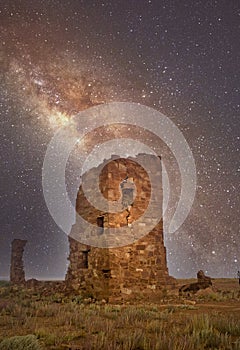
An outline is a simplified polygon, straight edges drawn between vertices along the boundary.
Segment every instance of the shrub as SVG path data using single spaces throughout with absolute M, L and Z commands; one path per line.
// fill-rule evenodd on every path
M 0 287 L 9 287 L 10 286 L 10 282 L 8 281 L 0 281 Z
M 0 350 L 41 350 L 41 348 L 38 342 L 36 337 L 33 335 L 27 335 L 25 336 L 16 336 L 9 338 L 3 340 L 0 344 Z

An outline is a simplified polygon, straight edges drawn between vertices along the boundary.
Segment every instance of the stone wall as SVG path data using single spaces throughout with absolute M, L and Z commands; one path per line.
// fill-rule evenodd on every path
M 15 238 L 12 242 L 11 260 L 10 275 L 10 282 L 14 284 L 23 284 L 25 281 L 25 275 L 23 261 L 23 256 L 24 248 L 27 242 L 26 240 L 16 239 Z
M 149 177 L 145 170 L 138 162 L 144 158 L 146 165 L 151 163 L 152 175 L 161 184 L 162 176 L 160 167 L 161 163 L 158 157 L 140 154 L 135 158 L 120 159 L 113 156 L 111 160 L 100 165 L 101 169 L 100 176 L 100 187 L 103 197 L 124 206 L 123 210 L 116 213 L 111 213 L 98 210 L 90 204 L 85 195 L 81 186 L 79 190 L 76 202 L 76 211 L 88 222 L 99 227 L 99 236 L 103 241 L 105 229 L 120 227 L 124 230 L 123 235 L 131 240 L 134 233 L 131 225 L 138 219 L 137 233 L 140 233 L 154 218 L 157 211 L 161 219 L 148 233 L 130 244 L 114 248 L 100 248 L 80 243 L 81 236 L 90 238 L 91 233 L 82 232 L 78 225 L 74 225 L 69 237 L 70 250 L 68 271 L 66 277 L 67 285 L 77 290 L 83 291 L 87 294 L 96 298 L 127 297 L 142 294 L 152 293 L 163 288 L 174 285 L 174 279 L 168 273 L 166 258 L 166 251 L 163 240 L 162 200 L 155 203 L 153 194 L 154 211 L 143 219 L 143 215 L 147 210 L 151 195 L 151 185 Z M 87 182 L 95 178 L 98 169 L 94 168 L 84 174 L 82 181 Z M 162 190 L 160 185 L 160 195 L 162 199 Z

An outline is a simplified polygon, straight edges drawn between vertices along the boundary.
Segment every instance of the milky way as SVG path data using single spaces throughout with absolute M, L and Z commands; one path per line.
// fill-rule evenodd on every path
M 25 257 L 27 276 L 44 278 L 63 277 L 66 269 L 68 251 L 67 238 L 56 225 L 48 212 L 42 195 L 41 172 L 44 157 L 49 141 L 59 127 L 71 125 L 72 119 L 77 113 L 89 107 L 112 101 L 123 101 L 136 102 L 152 107 L 168 116 L 181 130 L 190 146 L 196 162 L 198 180 L 196 197 L 191 213 L 181 228 L 172 235 L 165 234 L 170 273 L 177 277 L 193 276 L 200 268 L 214 276 L 234 276 L 240 268 L 239 257 L 239 133 L 239 25 L 240 13 L 238 1 L 223 2 L 187 1 L 112 1 L 40 1 L 33 3 L 23 0 L 2 2 L 0 16 L 1 42 L 0 53 L 1 75 L 1 112 L 2 134 L 1 155 L 2 166 L 1 185 L 1 202 L 0 277 L 8 276 L 10 256 L 10 244 L 13 238 L 28 238 Z M 68 185 L 71 185 L 74 163 L 66 169 Z M 116 129 L 104 133 L 106 139 L 117 135 Z M 179 184 L 177 178 L 171 191 L 179 193 Z M 136 130 L 124 131 L 125 135 L 134 137 Z M 88 141 L 96 141 L 96 133 Z M 164 148 L 158 151 L 167 157 Z

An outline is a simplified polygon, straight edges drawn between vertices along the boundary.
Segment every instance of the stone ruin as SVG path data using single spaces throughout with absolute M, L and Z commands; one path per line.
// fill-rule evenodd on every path
M 23 256 L 24 248 L 27 242 L 26 240 L 16 239 L 15 238 L 12 242 L 11 260 L 10 275 L 10 282 L 13 284 L 21 284 L 25 283 L 25 276 L 23 260 Z
M 175 279 L 169 275 L 166 258 L 166 249 L 164 245 L 162 210 L 162 181 L 161 162 L 160 158 L 152 155 L 140 154 L 134 158 L 125 159 L 113 156 L 110 160 L 106 160 L 96 168 L 86 171 L 82 178 L 82 183 L 86 184 L 85 190 L 95 181 L 99 178 L 100 193 L 109 201 L 121 207 L 120 211 L 102 211 L 91 204 L 85 195 L 81 184 L 78 192 L 76 202 L 76 211 L 82 218 L 96 227 L 97 239 L 104 242 L 105 232 L 110 228 L 123 228 L 122 234 L 128 244 L 112 248 L 108 246 L 103 247 L 98 245 L 81 243 L 83 236 L 91 242 L 92 231 L 84 232 L 84 228 L 76 223 L 72 228 L 69 238 L 69 265 L 65 280 L 58 287 L 48 283 L 49 288 L 59 288 L 59 290 L 77 293 L 97 299 L 114 300 L 139 297 L 149 297 L 156 295 L 158 291 L 175 286 Z M 15 239 L 12 243 L 12 250 L 10 279 L 13 284 L 25 284 L 27 288 L 47 288 L 47 282 L 32 279 L 26 282 L 23 265 L 23 253 L 26 241 Z M 159 183 L 161 202 L 157 201 L 155 193 L 151 194 L 151 184 L 149 175 L 141 164 L 144 159 L 146 165 L 151 163 L 151 178 Z M 157 211 L 159 218 L 148 233 L 141 236 L 141 230 L 151 222 L 155 222 L 153 217 Z M 146 211 L 151 198 L 154 208 L 153 214 L 143 215 Z M 137 228 L 138 238 L 133 239 L 132 224 L 137 221 Z M 97 240 L 95 235 L 93 242 Z M 112 238 L 116 241 L 116 235 Z
M 15 239 L 12 242 L 11 256 L 10 275 L 10 281 L 12 285 L 16 286 L 25 287 L 28 289 L 37 290 L 46 295 L 50 295 L 54 292 L 58 291 L 59 292 L 63 292 L 66 290 L 66 286 L 65 281 L 40 281 L 36 279 L 32 278 L 26 281 L 25 278 L 25 274 L 23 260 L 23 256 L 24 250 L 27 240 Z
M 69 237 L 70 250 L 68 270 L 66 276 L 66 285 L 76 291 L 82 291 L 87 295 L 97 299 L 126 298 L 138 295 L 151 295 L 162 289 L 175 286 L 175 279 L 169 276 L 166 259 L 166 249 L 164 245 L 162 210 L 162 200 L 160 204 L 157 200 L 154 204 L 160 214 L 160 220 L 152 230 L 133 243 L 124 246 L 99 248 L 93 245 L 83 244 L 81 238 L 86 237 L 91 241 L 91 232 L 81 232 L 81 226 L 74 224 Z M 124 209 L 118 212 L 101 211 L 91 204 L 86 197 L 81 184 L 76 201 L 76 211 L 83 219 L 97 227 L 99 237 L 103 239 L 105 230 L 116 227 L 122 227 L 125 237 L 132 236 L 132 223 L 139 219 L 138 226 L 139 233 L 154 217 L 149 216 L 142 219 L 151 197 L 151 184 L 146 170 L 140 165 L 143 158 L 148 165 L 151 161 L 152 176 L 162 185 L 161 158 L 151 155 L 140 154 L 135 158 L 124 158 L 114 157 L 95 168 L 89 170 L 82 176 L 82 183 L 89 183 L 100 175 L 99 187 L 104 197 L 109 201 L 121 201 Z M 162 199 L 162 188 L 160 194 Z
M 205 275 L 203 271 L 201 269 L 199 272 L 198 270 L 197 276 L 198 282 L 187 284 L 182 286 L 179 290 L 179 294 L 181 295 L 184 293 L 195 293 L 202 289 L 205 289 L 210 287 L 211 285 L 212 287 L 212 281 L 210 277 Z

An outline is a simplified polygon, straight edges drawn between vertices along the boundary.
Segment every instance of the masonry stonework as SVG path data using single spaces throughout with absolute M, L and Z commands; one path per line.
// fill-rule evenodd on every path
M 76 201 L 76 211 L 84 219 L 98 228 L 99 237 L 103 239 L 105 229 L 122 227 L 124 236 L 131 238 L 126 245 L 113 248 L 101 248 L 91 245 L 80 243 L 81 234 L 86 235 L 77 225 L 73 226 L 69 238 L 70 249 L 69 260 L 69 265 L 66 277 L 66 282 L 69 287 L 83 292 L 97 299 L 103 298 L 107 300 L 119 297 L 133 297 L 140 294 L 144 296 L 174 285 L 175 281 L 168 273 L 163 235 L 162 201 L 154 203 L 154 195 L 151 199 L 151 183 L 147 171 L 140 165 L 142 159 L 147 164 L 151 164 L 151 171 L 156 181 L 162 182 L 161 163 L 159 157 L 151 155 L 140 154 L 134 158 L 118 158 L 113 156 L 110 160 L 106 161 L 97 168 L 93 168 L 86 172 L 82 179 L 83 183 L 98 177 L 97 173 L 101 166 L 99 186 L 103 196 L 108 200 L 122 203 L 123 210 L 115 213 L 105 212 L 97 209 L 89 202 L 84 193 L 81 184 Z M 141 231 L 154 218 L 150 216 L 143 216 L 148 206 L 150 199 L 153 201 L 154 210 L 152 216 L 157 210 L 160 220 L 146 235 L 142 236 Z M 137 219 L 138 225 L 139 239 L 132 239 L 132 225 Z

